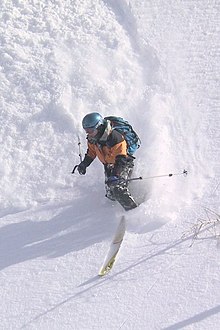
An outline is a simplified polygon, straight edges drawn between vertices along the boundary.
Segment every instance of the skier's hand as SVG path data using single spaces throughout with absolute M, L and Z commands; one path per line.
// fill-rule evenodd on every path
M 111 176 L 107 179 L 106 184 L 109 186 L 116 185 L 119 181 L 119 177 L 117 176 Z
M 86 173 L 86 166 L 84 162 L 82 162 L 78 165 L 77 169 L 80 175 L 85 175 Z

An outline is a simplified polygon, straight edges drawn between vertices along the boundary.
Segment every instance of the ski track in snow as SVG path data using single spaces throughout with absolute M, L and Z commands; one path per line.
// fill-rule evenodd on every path
M 158 0 L 151 2 L 138 0 L 44 1 L 3 0 L 1 4 L 0 37 L 1 118 L 0 197 L 0 291 L 2 299 L 0 310 L 2 329 L 148 329 L 152 330 L 197 329 L 219 329 L 220 320 L 219 239 L 218 223 L 220 180 L 219 152 L 220 146 L 219 78 L 219 3 L 215 1 L 165 1 Z M 131 183 L 131 190 L 142 205 L 126 214 L 127 231 L 114 267 L 109 275 L 100 279 L 97 275 L 123 211 L 120 206 L 104 199 L 103 168 L 96 160 L 88 170 L 86 176 L 71 175 L 72 167 L 79 162 L 77 142 L 79 134 L 83 154 L 86 149 L 85 135 L 81 127 L 82 116 L 91 111 L 98 111 L 104 115 L 119 115 L 129 120 L 142 139 L 142 145 L 137 152 L 136 166 L 133 175 L 146 177 L 159 174 L 180 173 L 186 168 L 189 176 L 176 176 Z M 208 224 L 202 227 L 197 239 L 193 238 L 193 228 L 199 219 Z M 205 210 L 205 206 L 217 214 Z

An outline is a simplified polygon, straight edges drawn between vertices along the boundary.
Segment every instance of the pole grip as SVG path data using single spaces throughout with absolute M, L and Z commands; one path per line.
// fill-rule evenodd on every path
M 71 173 L 74 174 L 76 169 L 78 166 L 79 165 L 75 165 L 75 166 L 72 171 Z

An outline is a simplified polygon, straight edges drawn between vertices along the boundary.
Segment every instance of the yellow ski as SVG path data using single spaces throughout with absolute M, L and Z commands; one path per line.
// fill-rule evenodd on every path
M 112 268 L 114 264 L 119 250 L 124 237 L 125 231 L 125 216 L 122 216 L 122 217 L 119 224 L 117 228 L 113 239 L 110 245 L 108 252 L 106 256 L 103 264 L 99 272 L 99 276 L 103 276 L 107 274 Z

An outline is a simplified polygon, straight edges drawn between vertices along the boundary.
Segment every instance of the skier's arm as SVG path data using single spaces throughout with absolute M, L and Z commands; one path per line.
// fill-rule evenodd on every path
M 125 140 L 124 140 L 119 143 L 115 145 L 111 148 L 111 154 L 114 155 L 116 161 L 117 156 L 124 156 L 126 159 L 127 155 L 127 144 Z
M 109 136 L 106 143 L 107 146 L 110 150 L 111 157 L 113 157 L 115 162 L 116 157 L 119 155 L 127 156 L 127 144 L 122 134 L 115 130 L 113 130 L 111 134 Z
M 85 155 L 84 159 L 83 160 L 78 166 L 78 170 L 79 174 L 83 174 L 82 175 L 86 174 L 86 168 L 92 163 L 96 156 L 96 154 L 93 147 L 90 143 L 88 143 L 88 147 L 87 152 Z
M 90 162 L 90 163 L 96 158 L 96 154 L 95 147 L 93 144 L 88 142 L 88 147 L 86 155 L 85 153 L 85 158 L 86 156 L 88 157 L 93 160 Z M 91 164 L 87 165 L 89 166 Z
M 122 171 L 125 167 L 130 159 L 130 158 L 127 154 L 127 144 L 125 140 L 124 140 L 119 143 L 113 146 L 111 149 L 112 154 L 114 154 L 115 158 L 114 166 L 112 175 L 113 174 L 115 176 L 120 177 L 120 175 Z

